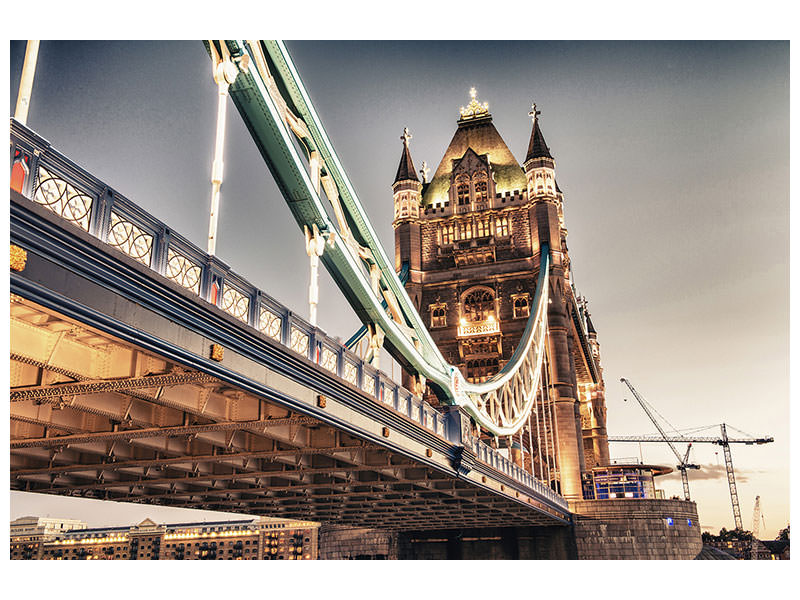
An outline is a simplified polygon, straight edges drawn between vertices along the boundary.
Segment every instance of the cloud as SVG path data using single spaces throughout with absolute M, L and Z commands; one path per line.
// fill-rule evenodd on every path
M 709 464 L 701 465 L 699 470 L 688 470 L 689 481 L 714 480 L 727 480 L 727 476 L 726 469 L 724 465 Z M 766 472 L 762 470 L 752 470 L 735 468 L 735 475 L 736 481 L 743 483 L 748 482 L 750 476 L 760 473 Z M 679 471 L 676 470 L 669 474 L 659 477 L 657 481 L 677 480 L 681 479 Z

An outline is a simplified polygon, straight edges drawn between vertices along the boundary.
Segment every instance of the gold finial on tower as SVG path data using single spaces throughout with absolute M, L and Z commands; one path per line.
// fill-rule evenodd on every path
M 404 132 L 402 136 L 400 136 L 400 139 L 403 140 L 405 146 L 409 146 L 409 140 L 413 137 L 410 133 L 407 127 L 404 127 Z
M 460 110 L 461 119 L 463 120 L 473 118 L 481 115 L 488 114 L 488 109 L 489 107 L 488 102 L 480 103 L 476 100 L 477 92 L 474 86 L 469 91 L 471 99 L 470 103 L 466 108 L 462 106 Z

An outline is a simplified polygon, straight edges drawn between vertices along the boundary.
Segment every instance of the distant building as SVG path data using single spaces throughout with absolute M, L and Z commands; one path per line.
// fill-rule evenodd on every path
M 708 546 L 721 550 L 740 560 L 789 560 L 789 542 L 777 540 L 756 540 L 754 545 L 751 539 L 736 539 L 728 540 L 713 539 L 703 542 Z
M 283 521 L 265 518 L 243 520 L 158 524 L 147 518 L 139 524 L 127 527 L 85 528 L 87 524 L 76 521 L 54 520 L 46 533 L 40 533 L 38 538 L 32 538 L 32 523 L 13 521 L 10 539 L 10 559 L 77 560 L 314 560 L 318 558 L 318 523 L 303 521 Z M 59 523 L 81 525 L 70 528 L 53 527 Z
M 768 559 L 775 560 L 790 560 L 790 540 L 770 540 L 761 542 L 765 546 L 769 553 Z
M 42 542 L 54 539 L 68 531 L 86 529 L 87 523 L 77 520 L 30 516 L 25 516 L 11 522 L 10 527 L 11 551 L 10 555 L 11 559 L 34 559 L 39 558 Z
M 602 500 L 630 498 L 635 499 L 663 499 L 663 491 L 655 488 L 654 477 L 672 472 L 671 467 L 634 463 L 627 464 L 615 464 L 599 467 L 595 467 L 590 470 L 590 475 L 584 488 L 584 499 Z

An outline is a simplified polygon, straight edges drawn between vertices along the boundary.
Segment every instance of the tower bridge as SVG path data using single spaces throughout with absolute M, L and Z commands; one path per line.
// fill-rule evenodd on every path
M 498 525 L 513 520 L 533 524 L 563 524 L 570 520 L 565 500 L 497 451 L 471 437 L 462 437 L 460 412 L 439 412 L 240 277 L 66 159 L 29 130 L 13 122 L 14 148 L 36 160 L 22 193 L 11 190 L 11 239 L 25 254 L 11 274 L 11 443 L 12 489 L 340 522 L 344 524 L 412 529 L 451 523 L 461 526 Z
M 208 41 L 222 96 L 229 93 L 305 237 L 310 262 L 309 321 L 254 287 L 213 254 L 214 216 L 222 170 L 216 166 L 208 253 L 78 166 L 24 124 L 11 120 L 11 488 L 15 490 L 267 515 L 405 532 L 406 556 L 445 556 L 430 549 L 445 539 L 448 557 L 464 557 L 463 531 L 500 541 L 505 557 L 589 555 L 598 524 L 617 527 L 607 546 L 608 557 L 691 557 L 700 550 L 695 505 L 638 496 L 635 504 L 607 501 L 596 511 L 592 470 L 609 464 L 599 343 L 584 300 L 573 289 L 561 193 L 534 104 L 529 149 L 521 167 L 494 128 L 487 104 L 473 99 L 461 112 L 455 135 L 431 181 L 415 172 L 407 129 L 393 189 L 396 260 L 388 260 L 340 163 L 284 46 L 278 41 Z M 316 266 L 321 260 L 362 322 L 369 352 L 360 355 L 316 326 Z M 635 521 L 675 542 L 672 550 L 624 552 Z M 379 369 L 382 346 L 403 366 L 402 386 Z

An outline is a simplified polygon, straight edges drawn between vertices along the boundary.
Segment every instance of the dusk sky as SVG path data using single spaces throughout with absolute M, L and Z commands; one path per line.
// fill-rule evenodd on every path
M 495 126 L 521 164 L 532 127 L 528 112 L 533 101 L 542 112 L 539 123 L 555 160 L 576 287 L 587 299 L 601 347 L 610 436 L 658 433 L 619 379 L 624 376 L 677 430 L 712 425 L 705 435 L 717 435 L 722 422 L 756 436 L 773 435 L 775 443 L 764 446 L 732 445 L 743 525 L 750 530 L 755 496 L 759 494 L 766 524 L 761 537 L 771 539 L 789 522 L 789 42 L 396 42 L 286 42 L 332 142 L 389 256 L 393 256 L 391 185 L 401 156 L 403 127 L 413 134 L 410 149 L 417 168 L 425 160 L 433 173 L 455 131 L 459 108 L 469 102 L 468 90 L 475 86 L 479 100 L 488 102 Z M 202 42 L 41 42 L 28 125 L 62 153 L 200 247 L 206 246 L 217 91 Z M 303 316 L 307 316 L 308 263 L 302 236 L 231 101 L 229 108 L 217 255 L 236 272 Z M 133 523 L 147 516 L 160 521 L 187 519 L 183 510 L 11 493 L 11 518 L 33 514 L 85 519 L 92 525 Z M 704 469 L 689 472 L 691 490 L 703 529 L 734 528 L 721 447 L 696 443 L 691 458 Z M 361 325 L 323 268 L 318 322 L 329 334 L 346 339 Z M 10 107 L 13 114 L 25 43 L 10 43 Z M 642 444 L 643 461 L 675 466 L 676 460 L 664 444 Z M 638 444 L 611 444 L 611 457 L 640 457 Z M 657 479 L 667 496 L 682 495 L 679 476 Z

